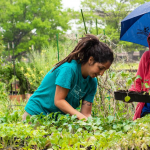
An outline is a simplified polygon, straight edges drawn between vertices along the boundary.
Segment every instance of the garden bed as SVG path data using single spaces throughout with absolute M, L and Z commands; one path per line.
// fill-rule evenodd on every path
M 115 119 L 112 115 L 105 118 L 90 118 L 86 121 L 77 120 L 75 116 L 59 115 L 57 119 L 51 117 L 57 115 L 53 114 L 50 114 L 46 116 L 39 115 L 37 116 L 27 117 L 27 120 L 23 123 L 20 119 L 21 115 L 19 109 L 18 111 L 14 111 L 7 116 L 0 116 L 0 149 L 6 149 L 10 148 L 14 150 L 17 149 L 35 149 L 33 150 L 39 149 L 44 150 L 49 149 L 53 150 L 62 149 L 75 150 L 73 149 L 93 150 L 91 149 L 98 150 L 114 150 L 118 149 L 122 150 L 126 149 L 131 150 L 140 150 L 149 149 L 149 140 L 150 142 L 149 134 L 150 128 L 149 124 L 150 116 L 143 117 L 143 118 L 133 122 L 122 118 L 120 119 Z

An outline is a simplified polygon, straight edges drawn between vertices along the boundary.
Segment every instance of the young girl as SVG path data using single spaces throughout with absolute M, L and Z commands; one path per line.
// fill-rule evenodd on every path
M 23 120 L 25 120 L 27 115 L 37 115 L 41 113 L 46 115 L 52 112 L 60 112 L 64 114 L 77 115 L 78 119 L 86 118 L 91 116 L 92 105 L 94 97 L 97 87 L 97 81 L 96 77 L 100 75 L 102 76 L 106 70 L 108 70 L 114 59 L 112 50 L 105 44 L 99 41 L 97 37 L 93 35 L 87 34 L 86 36 L 81 38 L 77 45 L 74 49 L 67 57 L 56 64 L 54 68 L 47 73 L 43 80 L 38 88 L 30 98 L 25 108 L 25 112 L 23 115 Z M 82 100 L 81 113 L 75 109 L 80 105 L 80 100 Z

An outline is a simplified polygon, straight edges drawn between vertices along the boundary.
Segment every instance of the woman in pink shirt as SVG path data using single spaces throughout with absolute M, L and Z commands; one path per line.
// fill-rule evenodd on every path
M 134 86 L 133 84 L 129 90 L 130 91 L 135 91 L 139 92 L 144 91 L 148 92 L 150 89 L 150 88 L 146 88 L 143 83 L 148 83 L 149 86 L 150 84 L 150 33 L 147 38 L 147 40 L 149 47 L 149 51 L 144 52 L 144 53 L 141 58 L 138 69 L 136 74 L 137 75 L 135 76 L 140 75 L 142 79 L 139 78 L 135 81 Z M 150 103 L 139 102 L 137 105 L 133 119 L 134 120 L 138 118 L 140 118 L 150 113 Z

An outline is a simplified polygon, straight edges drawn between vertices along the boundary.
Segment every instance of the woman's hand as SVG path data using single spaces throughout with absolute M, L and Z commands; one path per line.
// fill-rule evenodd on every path
M 83 121 L 87 121 L 88 118 L 84 115 L 81 113 L 79 114 L 82 114 L 76 117 L 80 120 L 83 119 L 85 120 Z

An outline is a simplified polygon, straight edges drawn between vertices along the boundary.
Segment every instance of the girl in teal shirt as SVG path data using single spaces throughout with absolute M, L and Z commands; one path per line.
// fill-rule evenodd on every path
M 77 45 L 74 49 L 67 57 L 56 64 L 55 67 L 50 70 L 44 78 L 37 90 L 33 94 L 30 98 L 25 108 L 25 112 L 23 115 L 23 120 L 25 120 L 27 115 L 37 115 L 41 113 L 45 115 L 54 112 L 60 112 L 64 114 L 77 115 L 78 119 L 86 118 L 91 116 L 92 105 L 96 91 L 97 87 L 97 81 L 96 76 L 102 76 L 106 70 L 110 67 L 114 59 L 112 50 L 105 44 L 99 41 L 99 40 L 96 36 L 89 34 L 85 35 L 87 36 L 81 38 Z M 80 105 L 80 100 L 82 100 L 81 113 L 75 109 Z

